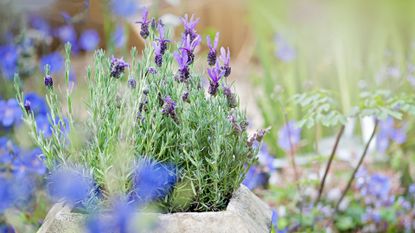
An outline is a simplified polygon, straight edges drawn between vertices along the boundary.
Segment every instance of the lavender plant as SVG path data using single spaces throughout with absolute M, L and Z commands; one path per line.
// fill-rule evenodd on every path
M 87 78 L 88 95 L 83 104 L 72 101 L 72 89 L 58 86 L 53 82 L 55 78 L 46 67 L 45 84 L 49 108 L 50 136 L 41 131 L 31 111 L 24 111 L 24 119 L 36 144 L 42 149 L 48 168 L 52 171 L 74 165 L 83 167 L 92 174 L 93 184 L 90 189 L 89 198 L 99 192 L 105 201 L 117 196 L 125 196 L 134 202 L 149 201 L 156 201 L 164 211 L 214 211 L 224 209 L 233 193 L 240 185 L 247 171 L 256 158 L 256 144 L 262 140 L 265 131 L 259 131 L 249 138 L 246 129 L 247 122 L 245 113 L 239 108 L 239 102 L 230 85 L 225 77 L 230 74 L 229 52 L 222 48 L 224 60 L 221 64 L 218 58 L 215 65 L 208 70 L 210 81 L 208 89 L 203 84 L 206 75 L 197 72 L 194 67 L 196 62 L 195 51 L 201 40 L 195 29 L 198 20 L 183 18 L 185 29 L 181 42 L 177 43 L 166 39 L 164 25 L 159 21 L 157 27 L 148 27 L 147 13 L 141 22 L 142 37 L 147 41 L 141 57 L 137 57 L 136 49 L 131 50 L 131 62 L 128 63 L 121 58 L 110 57 L 100 50 L 95 53 L 94 64 L 88 67 Z M 155 170 L 162 170 L 164 175 L 156 175 L 156 191 L 148 193 L 149 186 L 143 177 L 143 161 L 151 161 L 157 164 Z M 66 46 L 66 85 L 69 81 L 70 53 L 71 47 Z M 78 118 L 73 109 L 82 107 L 88 112 L 87 116 Z M 18 98 L 22 109 L 28 108 L 23 100 L 23 95 L 19 89 Z M 60 98 L 60 90 L 64 90 L 64 98 Z

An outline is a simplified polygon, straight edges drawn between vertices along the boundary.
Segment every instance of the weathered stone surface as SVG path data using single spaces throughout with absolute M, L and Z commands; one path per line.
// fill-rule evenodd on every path
M 225 233 L 266 233 L 270 232 L 272 211 L 268 206 L 248 189 L 242 185 L 234 194 L 226 210 L 219 212 L 184 213 L 162 214 L 158 215 L 150 214 L 139 214 L 137 218 L 154 216 L 159 227 L 151 231 L 155 233 L 208 233 L 212 232 Z M 78 233 L 83 231 L 82 227 L 86 218 L 84 214 L 75 213 L 71 212 L 70 208 L 60 202 L 52 207 L 47 216 L 44 223 L 37 233 Z

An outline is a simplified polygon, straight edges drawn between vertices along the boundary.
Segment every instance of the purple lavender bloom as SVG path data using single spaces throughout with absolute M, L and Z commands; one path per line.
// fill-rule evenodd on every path
M 145 8 L 143 13 L 142 20 L 135 23 L 141 24 L 141 29 L 140 34 L 145 40 L 149 35 L 149 25 L 150 21 L 148 19 L 148 10 Z
M 150 160 L 144 159 L 139 162 L 137 168 L 134 175 L 134 197 L 132 197 L 138 201 L 138 203 L 142 204 L 165 197 L 171 190 L 176 183 L 177 182 L 176 169 L 172 164 L 165 164 Z
M 199 45 L 201 41 L 201 37 L 198 35 L 197 35 L 194 40 L 191 40 L 189 35 L 186 39 L 182 40 L 182 47 L 180 47 L 181 50 L 187 53 L 188 61 L 188 65 L 191 65 L 194 61 L 195 56 L 194 53 L 195 48 Z
M 195 39 L 198 35 L 195 29 L 195 28 L 198 23 L 200 19 L 200 18 L 195 19 L 193 14 L 190 19 L 187 14 L 183 17 L 181 17 L 182 22 L 185 30 L 184 31 L 183 35 L 182 40 L 186 40 L 188 36 L 190 39 L 190 41 L 194 41 Z
M 156 65 L 159 67 L 161 67 L 163 62 L 163 54 L 161 52 L 162 48 L 161 50 L 161 44 L 159 43 L 154 42 L 152 43 L 153 45 L 155 56 L 154 60 Z
M 27 100 L 25 100 L 24 103 L 24 107 L 27 113 L 30 113 L 32 111 L 31 106 L 31 102 Z
M 48 65 L 49 65 L 51 74 L 61 71 L 64 67 L 64 59 L 62 55 L 58 52 L 52 52 L 52 53 L 42 56 L 40 60 L 40 69 L 42 73 L 45 73 L 45 66 Z
M 138 1 L 134 0 L 111 0 L 110 3 L 110 8 L 112 12 L 116 15 L 120 17 L 127 17 L 134 16 L 137 12 L 139 7 L 138 5 Z
M 167 48 L 167 44 L 171 41 L 165 38 L 165 36 L 164 28 L 163 24 L 159 23 L 157 26 L 159 33 L 159 38 L 155 39 L 159 42 L 160 46 L 160 52 L 163 56 Z
M 185 102 L 189 102 L 189 93 L 190 92 L 186 91 L 182 94 L 182 101 Z
M 14 78 L 14 74 L 18 72 L 18 62 L 19 54 L 18 49 L 16 46 L 12 45 L 4 45 L 0 46 L 0 56 L 1 58 L 0 63 L 1 75 L 10 80 Z
M 55 34 L 58 37 L 62 43 L 66 43 L 68 42 L 72 44 L 73 46 L 76 45 L 77 37 L 76 31 L 72 24 L 67 24 L 56 29 Z
M 238 103 L 238 100 L 236 94 L 232 92 L 231 88 L 227 86 L 223 85 L 223 92 L 227 99 L 228 105 L 230 108 L 234 108 L 237 107 Z
M 135 89 L 137 84 L 136 80 L 134 78 L 130 78 L 128 81 L 128 85 L 131 89 Z
M 148 67 L 146 71 L 146 76 L 149 72 L 149 74 L 154 74 L 152 75 L 157 74 L 157 69 L 153 67 Z
M 170 96 L 166 96 L 163 100 L 164 105 L 163 103 L 162 113 L 171 117 L 175 120 L 177 120 L 177 118 L 175 110 L 176 106 L 176 102 L 172 100 Z
M 57 200 L 63 199 L 71 204 L 77 204 L 87 200 L 92 194 L 95 189 L 93 179 L 91 175 L 87 171 L 83 169 L 73 168 L 58 168 L 52 172 L 48 179 L 48 192 L 53 200 L 59 201 Z
M 118 79 L 119 77 L 120 79 L 121 74 L 124 72 L 125 68 L 129 66 L 123 59 L 124 58 L 115 58 L 114 55 L 111 59 L 111 67 L 110 65 L 111 72 L 110 76 Z
M 118 25 L 115 29 L 111 37 L 112 44 L 113 43 L 116 48 L 120 48 L 124 46 L 126 44 L 127 40 L 126 34 L 125 31 L 125 27 L 122 25 Z
M 278 143 L 281 148 L 286 151 L 291 151 L 291 150 L 296 148 L 300 142 L 301 138 L 301 128 L 298 127 L 296 122 L 294 121 L 290 121 L 280 129 L 278 133 Z
M 208 93 L 213 96 L 216 95 L 219 84 L 220 79 L 223 77 L 224 73 L 224 71 L 220 68 L 218 63 L 215 64 L 217 65 L 213 68 L 208 68 L 208 73 L 210 80 L 209 86 Z
M 223 64 L 221 68 L 224 72 L 224 76 L 227 77 L 231 74 L 230 59 L 230 53 L 229 46 L 226 51 L 224 47 L 221 47 L 220 51 L 221 53 L 220 58 Z
M 2 126 L 6 128 L 12 127 L 14 125 L 19 125 L 23 114 L 18 103 L 16 99 L 10 99 L 6 101 L 4 100 L 0 100 L 0 126 Z
M 219 32 L 217 32 L 215 36 L 215 38 L 213 44 L 211 42 L 210 36 L 207 36 L 207 43 L 209 48 L 208 57 L 207 55 L 207 60 L 209 65 L 212 66 L 216 64 L 217 57 L 216 56 L 216 50 L 218 45 L 219 37 Z
M 44 85 L 48 88 L 53 88 L 53 83 L 54 85 L 53 79 L 50 75 L 46 75 L 44 78 Z
M 97 31 L 92 29 L 87 29 L 89 30 L 85 30 L 81 35 L 79 40 L 80 46 L 80 47 L 86 51 L 91 51 L 96 49 L 100 42 L 100 38 L 98 33 Z
M 279 59 L 285 62 L 289 62 L 295 59 L 296 55 L 295 49 L 290 45 L 288 43 L 282 36 L 281 34 L 276 34 L 274 38 L 275 43 L 277 46 L 277 50 L 276 48 L 275 54 Z
M 182 53 L 176 52 L 175 52 L 173 56 L 174 56 L 179 66 L 178 73 L 176 76 L 176 80 L 177 80 L 180 82 L 185 82 L 189 79 L 190 75 L 190 73 L 188 65 L 188 57 L 186 52 L 180 52 Z
M 33 92 L 28 92 L 30 93 L 26 93 L 24 97 L 25 102 L 28 101 L 30 102 L 30 106 L 31 110 L 35 115 L 35 116 L 40 115 L 46 115 L 48 112 L 48 107 L 46 102 L 44 98 Z

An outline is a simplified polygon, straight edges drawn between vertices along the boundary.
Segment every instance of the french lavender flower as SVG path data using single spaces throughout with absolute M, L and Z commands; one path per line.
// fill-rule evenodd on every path
M 92 29 L 88 29 L 83 32 L 80 37 L 79 42 L 81 48 L 86 51 L 92 51 L 96 49 L 100 42 L 100 38 L 98 33 L 97 31 Z
M 214 68 L 208 68 L 208 73 L 210 80 L 209 86 L 208 93 L 213 96 L 216 95 L 219 86 L 219 82 L 223 75 L 224 75 L 224 71 L 220 69 L 219 65 L 217 62 L 216 65 Z
M 152 43 L 153 45 L 155 56 L 154 60 L 156 65 L 159 67 L 161 67 L 163 62 L 163 55 L 161 51 L 161 44 L 159 43 L 154 42 Z
M 84 169 L 72 168 L 58 168 L 52 172 L 48 179 L 48 192 L 52 199 L 57 200 L 63 199 L 71 204 L 77 204 L 87 200 L 91 195 L 95 189 L 93 179 L 91 175 L 87 173 Z
M 224 76 L 227 77 L 231 74 L 230 59 L 230 51 L 228 47 L 226 51 L 224 47 L 221 47 L 220 51 L 221 53 L 220 58 L 223 64 L 221 68 L 224 72 Z
M 52 53 L 45 55 L 40 58 L 40 69 L 42 73 L 45 73 L 45 66 L 48 65 L 49 65 L 51 74 L 61 71 L 64 67 L 64 59 L 62 55 L 58 52 L 52 52 Z
M 253 145 L 256 143 L 260 143 L 267 132 L 268 133 L 270 130 L 270 128 L 265 128 L 267 129 L 261 129 L 256 131 L 253 135 L 249 137 L 247 143 L 249 147 L 255 146 Z
M 171 190 L 177 181 L 176 169 L 174 165 L 170 164 L 162 163 L 155 161 L 142 159 L 138 164 L 134 176 L 134 197 L 140 204 L 144 204 L 150 201 L 156 200 L 165 197 Z
M 188 65 L 188 57 L 186 52 L 175 52 L 173 56 L 174 56 L 179 66 L 178 73 L 177 75 L 176 73 L 175 79 L 180 82 L 186 82 L 190 77 L 190 73 Z
M 140 34 L 145 40 L 149 35 L 149 25 L 150 21 L 148 19 L 148 10 L 146 9 L 144 9 L 143 16 L 142 15 L 142 20 L 137 22 L 139 24 L 141 24 L 141 29 Z
M 157 28 L 159 32 L 159 38 L 155 39 L 159 42 L 160 48 L 160 52 L 163 56 L 167 48 L 167 44 L 171 41 L 165 38 L 165 34 L 164 27 L 162 23 L 158 23 L 157 26 Z
M 301 128 L 298 127 L 296 122 L 294 121 L 290 121 L 280 129 L 278 133 L 278 143 L 281 148 L 286 151 L 291 151 L 291 150 L 296 148 L 300 142 L 301 138 Z
M 163 103 L 162 113 L 166 115 L 171 117 L 174 121 L 177 121 L 177 117 L 175 109 L 176 109 L 176 102 L 173 101 L 170 96 L 166 96 L 163 100 L 164 105 Z
M 200 18 L 195 19 L 193 14 L 190 19 L 187 14 L 183 17 L 181 17 L 182 22 L 185 30 L 184 31 L 182 38 L 182 40 L 186 40 L 188 36 L 189 38 L 190 36 L 190 41 L 194 41 L 195 39 L 198 35 L 195 29 L 195 28 L 198 23 L 200 19 Z
M 24 103 L 24 107 L 26 111 L 26 112 L 30 113 L 32 111 L 31 106 L 31 102 L 29 100 L 25 100 Z
M 123 72 L 124 72 L 125 68 L 129 66 L 123 59 L 124 58 L 115 58 L 114 55 L 111 59 L 111 64 L 110 66 L 111 72 L 110 76 L 119 79 Z
M 182 101 L 185 102 L 190 102 L 189 99 L 189 93 L 190 92 L 186 91 L 182 94 Z
M 237 107 L 238 103 L 237 97 L 235 93 L 233 93 L 230 87 L 224 85 L 223 88 L 223 92 L 227 99 L 228 105 L 230 108 L 234 108 Z
M 275 51 L 275 55 L 281 60 L 285 62 L 289 62 L 295 59 L 296 55 L 295 49 L 290 45 L 288 43 L 282 36 L 281 34 L 276 34 L 274 38 L 274 41 L 277 46 L 276 50 Z
M 135 89 L 137 84 L 136 80 L 134 78 L 130 78 L 128 81 L 128 85 L 131 89 Z
M 183 40 L 182 41 L 182 47 L 179 48 L 186 53 L 187 53 L 188 61 L 188 65 L 191 65 L 194 61 L 195 56 L 194 53 L 195 48 L 199 45 L 201 41 L 201 38 L 198 34 L 192 41 L 190 38 L 190 36 L 187 36 L 187 38 Z
M 44 85 L 48 88 L 53 88 L 53 79 L 50 75 L 46 75 L 44 78 Z
M 23 114 L 16 99 L 11 99 L 7 100 L 0 100 L 0 126 L 7 128 L 20 124 L 22 115 Z
M 216 56 L 216 50 L 218 45 L 219 37 L 219 32 L 217 32 L 215 36 L 215 38 L 213 44 L 211 42 L 210 36 L 207 36 L 207 44 L 209 48 L 208 57 L 207 55 L 207 60 L 209 65 L 212 66 L 216 64 L 217 57 Z
M 153 67 L 148 67 L 146 71 L 146 77 L 148 73 L 149 74 L 153 74 L 151 75 L 157 74 L 157 69 Z
M 241 126 L 237 121 L 235 114 L 229 114 L 231 115 L 227 115 L 229 116 L 227 117 L 232 126 L 234 132 L 238 134 L 242 132 L 243 131 Z

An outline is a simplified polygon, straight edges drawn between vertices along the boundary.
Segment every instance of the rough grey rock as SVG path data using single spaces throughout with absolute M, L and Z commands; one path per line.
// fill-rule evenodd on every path
M 147 232 L 162 233 L 208 233 L 212 232 L 216 233 L 266 233 L 270 232 L 271 226 L 271 218 L 272 212 L 270 208 L 247 188 L 242 185 L 234 194 L 226 210 L 218 212 L 204 212 L 196 213 L 192 212 L 184 213 L 162 214 L 151 214 L 143 213 L 137 214 L 137 219 L 150 218 L 155 218 L 159 227 Z M 78 213 L 73 213 L 69 207 L 62 203 L 58 203 L 53 206 L 47 215 L 43 224 L 37 233 L 76 233 L 83 232 L 83 227 L 86 215 Z

